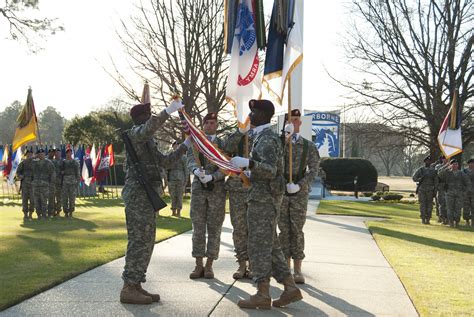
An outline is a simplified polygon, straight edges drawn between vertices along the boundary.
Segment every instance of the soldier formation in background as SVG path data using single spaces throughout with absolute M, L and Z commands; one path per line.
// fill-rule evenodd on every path
M 474 226 L 474 159 L 470 159 L 467 163 L 468 163 L 468 167 L 463 171 L 468 177 L 471 185 L 466 191 L 464 202 L 463 213 L 463 218 L 468 225 Z
M 49 219 L 59 216 L 62 208 L 66 217 L 72 217 L 72 213 L 75 209 L 75 202 L 77 190 L 80 181 L 79 166 L 79 162 L 73 159 L 71 149 L 66 149 L 66 160 L 61 159 L 61 151 L 58 149 L 52 149 L 48 150 L 48 157 L 45 157 L 45 153 L 44 149 L 38 149 L 35 158 L 31 150 L 27 150 L 25 159 L 20 162 L 16 173 L 21 182 L 22 208 L 24 215 L 24 220 L 33 220 L 33 212 L 36 210 L 37 219 Z
M 421 167 L 417 170 L 415 172 L 412 178 L 414 182 L 418 183 L 416 190 L 416 194 L 418 194 L 418 196 L 420 207 L 420 216 L 423 224 L 430 224 L 430 220 L 432 216 L 433 202 L 433 198 L 435 197 L 439 182 L 437 172 L 432 164 L 432 160 L 430 156 L 429 156 L 424 159 L 425 166 Z
M 470 159 L 468 162 L 469 167 L 462 171 L 459 167 L 459 162 L 453 159 L 448 163 L 443 155 L 435 165 L 431 163 L 431 156 L 424 159 L 425 166 L 418 169 L 413 176 L 413 180 L 418 183 L 416 193 L 418 194 L 420 206 L 420 215 L 423 224 L 430 224 L 430 221 L 434 197 L 436 206 L 438 218 L 438 222 L 453 227 L 458 227 L 461 219 L 461 210 L 464 209 L 463 213 L 463 217 L 467 225 L 474 225 L 472 216 L 474 191 L 473 186 L 473 177 L 474 159 Z
M 168 191 L 170 195 L 172 215 L 175 216 L 180 217 L 182 208 L 183 196 L 187 182 L 189 176 L 186 164 L 186 157 L 182 155 L 182 157 L 173 162 L 170 168 L 167 169 L 166 178 L 167 176 Z M 179 146 L 179 144 L 176 140 L 172 145 L 172 150 L 176 150 Z

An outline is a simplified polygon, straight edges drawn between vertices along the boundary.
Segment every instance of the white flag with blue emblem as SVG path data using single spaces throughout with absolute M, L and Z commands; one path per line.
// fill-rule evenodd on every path
M 12 168 L 9 175 L 8 180 L 8 184 L 12 186 L 15 184 L 15 180 L 14 178 L 16 174 L 17 169 L 22 158 L 22 154 L 21 147 L 17 147 L 19 148 L 14 153 L 12 159 Z
M 261 91 L 261 69 L 258 53 L 256 27 L 254 16 L 253 8 L 251 0 L 239 0 L 237 11 L 235 30 L 234 34 L 226 92 L 226 100 L 234 106 L 234 112 L 238 122 L 239 127 L 246 127 L 249 123 L 248 115 L 250 112 L 248 104 L 251 99 L 260 99 Z

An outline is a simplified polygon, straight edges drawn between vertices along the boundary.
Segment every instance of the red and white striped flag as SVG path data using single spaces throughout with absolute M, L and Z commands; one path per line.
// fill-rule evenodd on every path
M 217 149 L 212 142 L 210 142 L 201 130 L 197 128 L 188 115 L 184 110 L 180 110 L 179 114 L 183 127 L 185 133 L 191 136 L 198 151 L 204 155 L 208 160 L 221 169 L 228 173 L 239 174 L 242 172 L 241 169 L 234 167 L 230 162 L 230 160 Z

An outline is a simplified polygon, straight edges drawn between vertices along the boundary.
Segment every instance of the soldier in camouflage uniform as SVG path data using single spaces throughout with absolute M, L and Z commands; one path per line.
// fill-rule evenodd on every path
M 156 228 L 156 213 L 148 199 L 145 191 L 139 183 L 139 173 L 134 166 L 129 164 L 130 155 L 127 151 L 124 167 L 126 173 L 122 196 L 124 200 L 128 240 L 124 270 L 122 276 L 124 283 L 120 296 L 121 303 L 140 304 L 149 304 L 160 300 L 160 296 L 146 291 L 142 288 L 141 283 L 145 282 L 146 273 L 152 254 L 155 242 Z M 154 190 L 161 195 L 163 194 L 160 169 L 168 166 L 185 154 L 190 143 L 188 139 L 175 151 L 165 156 L 158 150 L 153 138 L 155 133 L 169 117 L 169 115 L 182 107 L 181 100 L 174 100 L 167 108 L 156 115 L 151 113 L 151 107 L 149 103 L 136 105 L 129 111 L 135 125 L 126 132 L 141 163 L 146 168 L 148 178 Z
M 54 208 L 55 216 L 59 216 L 62 208 L 62 176 L 60 172 L 60 167 L 62 160 L 61 154 L 61 150 L 56 148 L 53 163 L 55 167 L 56 177 L 54 195 Z
M 16 172 L 21 181 L 22 199 L 22 210 L 24 214 L 24 220 L 32 218 L 32 214 L 34 210 L 34 199 L 32 183 L 33 175 L 33 154 L 31 150 L 26 150 L 26 159 L 22 160 L 19 164 Z
M 55 172 L 55 177 L 50 184 L 48 194 L 48 217 L 53 217 L 55 214 L 55 195 L 56 183 L 58 174 L 57 173 L 55 164 L 54 159 L 55 152 L 56 152 L 54 148 L 50 148 L 48 151 L 48 155 L 47 159 L 53 164 Z
M 72 156 L 72 151 L 69 147 L 66 151 L 66 159 L 61 161 L 60 166 L 61 181 L 62 189 L 62 196 L 61 198 L 63 206 L 63 210 L 65 214 L 65 217 L 72 217 L 72 214 L 75 210 L 75 201 L 78 187 L 80 180 L 79 163 Z
M 269 100 L 250 100 L 249 105 L 251 112 L 249 116 L 251 125 L 253 129 L 253 140 L 250 158 L 245 158 L 237 156 L 231 159 L 231 163 L 237 168 L 249 168 L 251 185 L 248 192 L 248 207 L 247 211 L 248 227 L 248 253 L 254 279 L 257 284 L 258 291 L 247 300 L 239 300 L 238 305 L 242 308 L 255 308 L 269 309 L 271 305 L 271 299 L 269 291 L 270 283 L 270 277 L 274 277 L 279 283 L 283 283 L 284 290 L 279 299 L 273 301 L 273 306 L 280 307 L 302 299 L 301 291 L 297 288 L 279 244 L 276 232 L 277 221 L 281 205 L 285 185 L 284 176 L 283 148 L 279 136 L 272 131 L 270 122 L 274 112 L 274 105 Z
M 45 158 L 45 153 L 43 149 L 39 149 L 37 152 L 37 158 L 33 160 L 33 193 L 35 200 L 35 206 L 38 219 L 46 219 L 48 215 L 48 199 L 50 183 L 54 181 L 55 175 L 54 167 L 52 162 Z
M 446 200 L 447 210 L 447 214 L 450 227 L 458 227 L 461 215 L 461 210 L 463 203 L 464 198 L 464 194 L 471 186 L 469 178 L 463 171 L 459 170 L 459 163 L 454 159 L 450 161 L 450 166 L 445 166 L 439 170 L 438 174 L 441 180 L 445 181 L 447 188 Z
M 228 177 L 224 188 L 229 192 L 229 205 L 231 222 L 233 227 L 233 239 L 235 255 L 239 264 L 237 271 L 233 275 L 233 279 L 241 279 L 245 277 L 249 277 L 250 271 L 248 269 L 247 262 L 249 259 L 247 251 L 248 236 L 247 213 L 247 200 L 248 186 L 245 186 L 240 177 Z M 245 129 L 240 128 L 227 138 L 224 150 L 229 156 L 244 156 L 245 138 L 242 132 L 246 132 Z M 251 144 L 252 140 L 249 136 L 248 144 Z
M 306 218 L 307 206 L 312 183 L 316 177 L 318 172 L 320 159 L 319 153 L 314 143 L 307 140 L 299 135 L 301 123 L 301 115 L 300 110 L 296 109 L 291 111 L 291 122 L 289 128 L 295 131 L 291 138 L 292 146 L 292 182 L 289 181 L 289 147 L 287 143 L 285 146 L 285 178 L 287 190 L 283 198 L 278 225 L 280 231 L 279 238 L 282 250 L 289 264 L 292 258 L 294 262 L 294 278 L 296 283 L 303 284 L 305 280 L 301 270 L 302 261 L 305 257 L 304 250 L 304 234 L 303 229 Z
M 182 208 L 183 195 L 185 186 L 188 178 L 188 172 L 186 164 L 186 158 L 184 155 L 183 157 L 174 162 L 171 166 L 167 171 L 168 190 L 170 195 L 171 201 L 171 205 L 172 215 L 174 216 L 181 217 L 180 213 Z M 178 148 L 179 144 L 176 140 L 172 145 L 172 149 L 175 150 Z
M 414 182 L 418 183 L 417 187 L 417 191 L 420 208 L 420 216 L 423 224 L 430 224 L 430 220 L 432 215 L 433 203 L 433 199 L 437 190 L 438 184 L 438 176 L 436 170 L 431 165 L 432 161 L 430 155 L 424 159 L 425 166 L 418 168 L 415 172 L 412 178 Z
M 195 259 L 196 265 L 194 270 L 190 275 L 191 280 L 202 277 L 210 279 L 214 278 L 213 266 L 213 261 L 218 259 L 222 226 L 225 216 L 225 203 L 226 195 L 224 185 L 224 180 L 225 176 L 219 168 L 206 159 L 202 154 L 195 151 L 188 151 L 187 158 L 187 162 L 188 170 L 195 175 L 191 188 L 191 207 L 190 214 L 193 226 L 192 247 L 192 255 Z M 209 140 L 222 150 L 224 144 L 223 140 L 216 136 L 218 126 L 217 113 L 208 113 L 203 119 L 203 130 Z M 203 257 L 207 257 L 205 267 L 203 264 Z M 207 245 L 206 242 L 206 232 L 207 234 Z
M 446 185 L 444 181 L 438 177 L 438 186 L 436 196 L 436 206 L 438 217 L 438 223 L 448 224 L 447 212 L 446 203 Z M 448 164 L 446 158 L 443 156 L 441 156 L 438 161 L 434 168 L 438 174 L 440 169 Z
M 471 184 L 471 187 L 467 189 L 465 196 L 464 202 L 463 213 L 463 217 L 466 222 L 467 226 L 468 225 L 474 226 L 474 159 L 470 159 L 467 163 L 468 163 L 468 168 L 464 169 L 464 173 L 468 176 Z

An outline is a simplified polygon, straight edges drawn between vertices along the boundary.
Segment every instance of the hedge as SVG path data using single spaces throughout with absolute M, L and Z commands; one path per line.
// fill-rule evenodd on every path
M 365 159 L 357 158 L 323 158 L 320 165 L 326 174 L 325 184 L 331 189 L 345 191 L 354 191 L 354 180 L 356 175 L 358 178 L 358 191 L 374 191 L 377 184 L 377 179 L 378 175 L 376 169 L 371 162 Z

